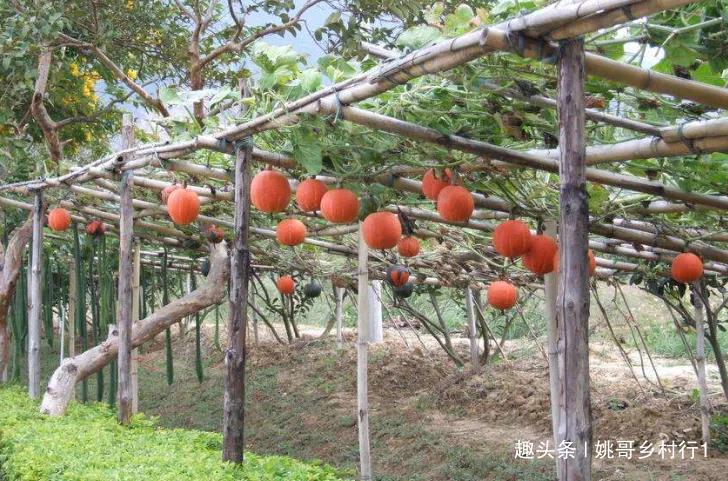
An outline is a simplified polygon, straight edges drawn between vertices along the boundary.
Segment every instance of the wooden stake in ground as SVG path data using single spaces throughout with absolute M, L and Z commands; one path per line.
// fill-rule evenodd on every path
M 705 307 L 703 303 L 700 281 L 693 284 L 693 292 L 694 316 L 696 328 L 696 350 L 695 355 L 697 367 L 697 373 L 699 388 L 702 436 L 702 440 L 705 445 L 709 445 L 710 439 L 710 411 L 707 391 L 705 355 Z
M 244 421 L 245 375 L 248 290 L 250 263 L 250 252 L 248 242 L 250 215 L 250 194 L 252 151 L 252 139 L 247 139 L 244 143 L 236 145 L 236 158 L 234 184 L 235 200 L 235 236 L 232 252 L 229 323 L 228 324 L 228 343 L 225 359 L 226 371 L 224 401 L 223 440 L 223 460 L 238 463 L 244 462 Z
M 469 286 L 465 291 L 465 302 L 468 325 L 468 329 L 470 344 L 470 355 L 472 368 L 474 372 L 478 373 L 481 371 L 481 367 L 479 357 L 479 352 L 474 302 L 472 289 Z
M 119 188 L 120 193 L 119 252 L 119 260 L 117 316 L 117 324 L 119 339 L 118 362 L 118 397 L 119 401 L 118 418 L 120 423 L 125 425 L 130 422 L 132 414 L 132 401 L 133 397 L 131 375 L 131 350 L 133 297 L 133 219 L 134 211 L 132 201 L 132 191 L 134 182 L 133 169 L 122 172 Z M 124 114 L 122 122 L 122 148 L 127 149 L 133 146 L 133 128 L 132 117 L 128 114 Z
M 558 273 L 554 271 L 544 276 L 544 304 L 545 316 L 548 322 L 547 329 L 548 358 L 550 379 L 550 395 L 552 422 L 552 426 L 555 445 L 558 445 L 559 409 L 561 402 L 560 380 L 559 376 L 558 325 L 556 311 L 556 304 L 558 292 Z M 544 222 L 545 234 L 557 239 L 557 228 L 555 220 L 548 220 Z M 557 475 L 560 470 L 561 465 L 557 462 Z
M 368 248 L 364 240 L 360 222 L 359 231 L 358 264 L 358 314 L 357 337 L 357 399 L 360 466 L 360 481 L 368 481 L 372 479 L 370 450 L 369 433 L 368 404 L 368 335 L 369 331 L 368 280 Z
M 564 40 L 560 45 L 558 67 L 558 103 L 560 158 L 560 274 L 556 310 L 558 329 L 559 374 L 560 394 L 558 442 L 556 449 L 568 454 L 557 459 L 559 481 L 591 481 L 592 427 L 589 382 L 588 331 L 589 309 L 589 277 L 587 257 L 588 245 L 588 211 L 585 168 L 584 59 L 583 40 Z
M 44 206 L 43 193 L 40 189 L 35 194 L 35 199 L 33 213 L 33 226 L 29 299 L 30 299 L 28 325 L 28 388 L 30 397 L 36 399 L 40 394 L 40 379 L 41 375 L 40 354 L 41 321 L 42 303 L 42 254 Z

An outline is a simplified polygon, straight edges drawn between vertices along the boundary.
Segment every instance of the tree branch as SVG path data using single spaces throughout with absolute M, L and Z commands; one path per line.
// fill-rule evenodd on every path
M 34 118 L 43 132 L 44 137 L 49 154 L 52 160 L 57 163 L 62 157 L 62 149 L 59 137 L 57 131 L 57 125 L 51 118 L 46 109 L 43 102 L 47 87 L 50 65 L 52 58 L 52 49 L 49 48 L 42 51 L 39 57 L 38 66 L 38 75 L 36 82 L 31 104 L 31 111 Z

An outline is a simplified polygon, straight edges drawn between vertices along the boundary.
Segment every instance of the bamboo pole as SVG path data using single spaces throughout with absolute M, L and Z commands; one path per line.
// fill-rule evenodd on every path
M 695 353 L 700 400 L 701 428 L 702 440 L 707 447 L 710 443 L 710 408 L 708 398 L 708 391 L 706 377 L 705 336 L 705 309 L 709 307 L 704 305 L 702 299 L 703 294 L 698 292 L 701 288 L 700 280 L 692 285 L 693 293 L 694 316 L 696 328 L 696 351 Z
M 133 291 L 133 233 L 134 227 L 133 214 L 132 191 L 134 184 L 134 171 L 130 169 L 122 173 L 120 188 L 119 245 L 119 262 L 117 312 L 117 324 L 119 344 L 118 355 L 118 419 L 120 424 L 125 425 L 130 423 L 133 412 L 133 392 L 131 371 L 132 357 Z M 122 148 L 128 148 L 132 146 L 134 141 L 133 123 L 131 115 L 125 114 L 122 120 Z
M 589 216 L 586 190 L 584 93 L 585 71 L 583 40 L 566 40 L 560 45 L 558 66 L 559 142 L 561 147 L 560 170 L 561 189 L 560 196 L 560 226 L 567 226 L 560 231 L 560 276 L 558 287 L 556 314 L 558 333 L 559 371 L 559 390 L 561 394 L 558 419 L 558 446 L 570 442 L 574 450 L 574 458 L 557 458 L 559 481 L 591 481 L 592 443 L 592 426 L 589 384 L 589 359 L 588 344 L 589 294 L 587 258 Z
M 39 398 L 41 391 L 40 387 L 41 375 L 41 357 L 40 348 L 42 300 L 42 266 L 43 220 L 45 213 L 45 207 L 42 191 L 36 191 L 33 209 L 33 226 L 31 260 L 29 299 L 28 336 L 28 384 L 29 396 L 34 399 Z
M 336 329 L 336 341 L 337 349 L 342 349 L 343 345 L 342 322 L 343 324 L 343 300 L 345 289 L 341 287 L 334 287 L 335 293 L 335 307 Z
M 470 359 L 473 372 L 480 373 L 481 369 L 479 353 L 478 340 L 474 304 L 473 293 L 470 287 L 467 287 L 464 292 L 468 329 L 470 348 Z
M 360 481 L 371 481 L 372 477 L 369 432 L 368 387 L 368 341 L 369 325 L 368 286 L 369 282 L 368 267 L 368 249 L 363 237 L 362 225 L 360 222 L 358 256 L 358 315 L 357 338 L 357 396 L 359 451 L 360 461 Z
M 132 288 L 132 324 L 140 320 L 140 306 L 141 256 L 141 245 L 139 241 L 134 241 Z M 132 414 L 138 413 L 139 401 L 138 376 L 138 348 L 133 348 L 131 355 L 131 391 L 132 397 L 131 408 Z
M 560 388 L 561 380 L 560 376 L 558 340 L 559 331 L 558 320 L 556 310 L 559 281 L 557 271 L 544 275 L 544 308 L 547 321 L 547 343 L 550 389 L 550 400 L 554 446 L 558 446 L 559 438 L 558 433 L 559 425 L 559 406 L 563 403 Z M 557 240 L 557 224 L 555 220 L 546 220 L 544 224 L 546 234 Z M 557 474 L 560 480 L 563 475 L 561 464 L 557 463 Z

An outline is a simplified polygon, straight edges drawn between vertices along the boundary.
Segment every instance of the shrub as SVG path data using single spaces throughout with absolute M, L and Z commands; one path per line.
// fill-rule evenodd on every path
M 117 424 L 114 412 L 105 405 L 81 405 L 73 402 L 66 417 L 52 418 L 39 414 L 37 403 L 31 400 L 17 386 L 0 389 L 0 479 L 8 481 L 104 481 L 108 480 L 161 481 L 209 480 L 214 481 L 338 481 L 335 469 L 324 465 L 303 463 L 286 457 L 272 456 L 265 457 L 247 453 L 243 467 L 221 462 L 221 436 L 216 433 L 188 430 L 169 430 L 156 427 L 153 421 L 141 415 L 135 417 L 130 427 L 123 427 Z

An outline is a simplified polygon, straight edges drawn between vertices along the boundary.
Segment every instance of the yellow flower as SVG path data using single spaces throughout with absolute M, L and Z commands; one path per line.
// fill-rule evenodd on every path
M 80 75 L 80 71 L 78 65 L 74 62 L 69 65 L 70 72 L 72 76 L 77 77 Z
M 90 142 L 93 138 L 91 132 L 87 131 L 83 133 L 85 134 L 84 135 L 85 141 Z
M 126 75 L 127 73 L 127 75 L 132 81 L 137 79 L 138 75 L 138 71 L 134 69 L 127 69 Z

